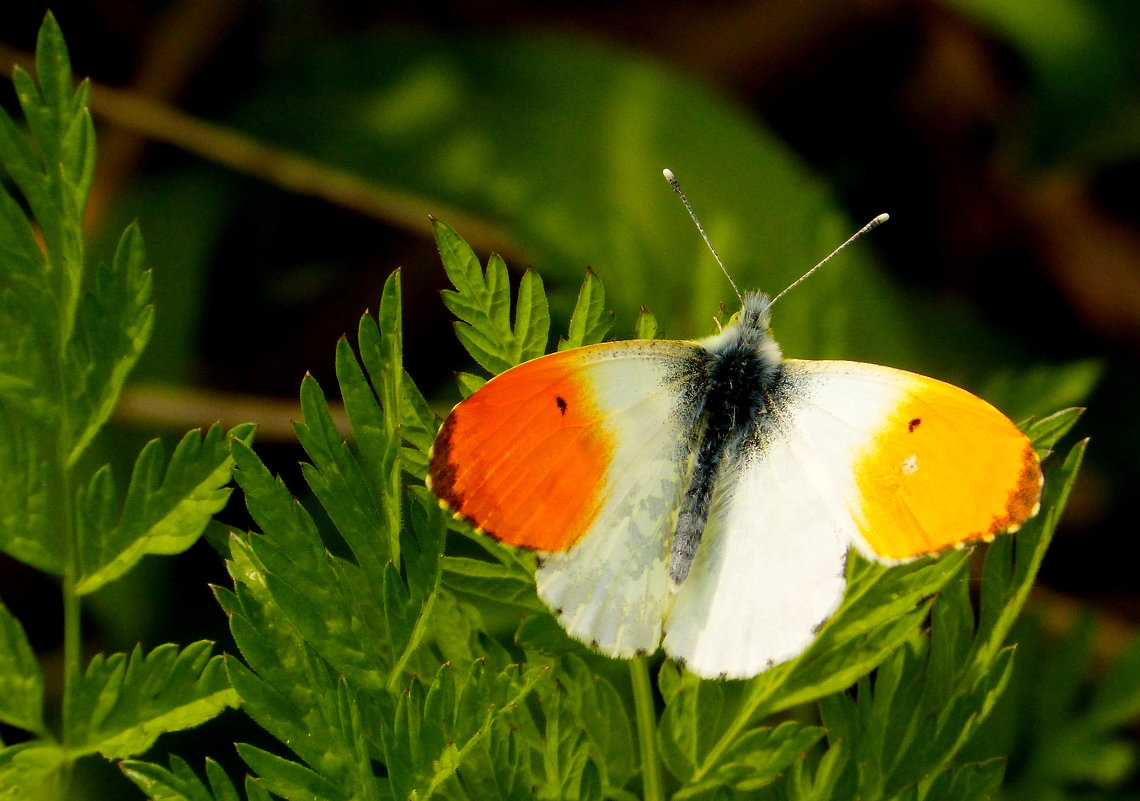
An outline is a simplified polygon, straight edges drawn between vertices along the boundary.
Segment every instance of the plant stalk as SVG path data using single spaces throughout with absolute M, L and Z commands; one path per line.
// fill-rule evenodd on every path
M 657 752 L 655 707 L 646 656 L 639 656 L 629 662 L 641 763 L 644 801 L 664 801 L 664 794 L 661 767 Z

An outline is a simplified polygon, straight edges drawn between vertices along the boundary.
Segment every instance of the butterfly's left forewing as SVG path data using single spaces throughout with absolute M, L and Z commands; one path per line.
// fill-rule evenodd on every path
M 538 592 L 571 635 L 614 657 L 654 651 L 660 640 L 663 609 L 669 594 L 666 562 L 684 476 L 693 418 L 693 383 L 704 352 L 693 343 L 670 341 L 633 341 L 588 346 L 538 358 L 499 375 L 451 412 L 434 447 L 429 472 L 432 488 L 452 511 L 501 541 L 543 552 L 536 576 Z

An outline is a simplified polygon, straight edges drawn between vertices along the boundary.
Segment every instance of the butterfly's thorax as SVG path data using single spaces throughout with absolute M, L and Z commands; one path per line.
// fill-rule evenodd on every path
M 669 574 L 673 587 L 679 586 L 687 576 L 707 522 L 714 491 L 728 455 L 738 451 L 739 443 L 751 438 L 768 416 L 781 373 L 781 353 L 768 329 L 770 303 L 765 295 L 755 293 L 745 296 L 742 310 L 721 333 L 700 342 L 703 353 L 699 370 L 699 383 L 703 389 L 696 402 L 690 447 L 695 457 L 678 515 L 671 547 Z

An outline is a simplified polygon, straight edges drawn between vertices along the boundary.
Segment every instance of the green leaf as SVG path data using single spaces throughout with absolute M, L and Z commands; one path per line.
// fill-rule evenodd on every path
M 151 274 L 144 266 L 145 257 L 142 238 L 137 225 L 131 225 L 123 234 L 110 266 L 105 266 L 96 271 L 94 292 L 87 293 L 80 308 L 81 324 L 75 336 L 67 345 L 64 369 L 82 379 L 72 384 L 72 413 L 75 427 L 70 436 L 69 464 L 75 462 L 110 415 L 123 387 L 126 377 L 137 362 L 149 339 L 153 326 L 154 311 L 150 303 L 152 288 Z
M 120 762 L 120 769 L 151 801 L 240 801 L 240 796 L 222 767 L 212 759 L 206 759 L 207 786 L 182 758 L 171 754 L 169 770 L 153 763 L 128 759 Z
M 0 759 L 0 797 L 56 797 L 65 790 L 73 761 L 95 752 L 114 759 L 147 750 L 162 732 L 197 725 L 238 700 L 225 680 L 221 658 L 210 659 L 210 643 L 196 643 L 180 651 L 175 645 L 93 658 L 85 673 L 81 667 L 80 598 L 127 572 L 147 553 L 175 553 L 189 546 L 228 497 L 229 448 L 220 427 L 186 436 L 167 465 L 157 443 L 142 450 L 120 510 L 108 467 L 87 476 L 78 461 L 108 419 L 151 333 L 151 281 L 138 228 L 128 226 L 108 263 L 88 270 L 82 222 L 94 168 L 95 138 L 88 108 L 90 85 L 74 83 L 62 34 L 50 13 L 38 31 L 35 78 L 17 68 L 12 79 L 24 118 L 21 126 L 0 110 L 0 171 L 7 179 L 0 191 L 0 251 L 5 258 L 0 291 L 0 470 L 6 475 L 0 494 L 0 547 L 17 558 L 61 576 L 65 628 L 60 747 L 42 729 L 43 682 L 19 624 L 0 606 L 0 720 L 26 729 L 41 738 L 5 751 Z M 251 427 L 238 427 L 231 435 L 249 438 Z
M 577 727 L 586 734 L 591 763 L 599 770 L 601 785 L 609 789 L 623 789 L 636 770 L 634 742 L 629 719 L 630 712 L 623 703 L 620 695 L 610 682 L 590 670 L 584 662 L 569 653 L 559 660 L 558 681 L 566 687 L 568 692 L 579 699 L 576 710 Z
M 418 394 L 403 368 L 402 295 L 401 273 L 397 271 L 389 275 L 382 292 L 377 318 L 374 323 L 366 314 L 358 327 L 358 344 L 361 358 L 379 402 L 382 425 L 366 410 L 373 402 L 362 389 L 360 379 L 354 380 L 356 371 L 346 347 L 338 351 L 338 375 L 342 394 L 353 393 L 353 384 L 361 403 L 356 406 L 369 422 L 353 425 L 365 472 L 380 490 L 383 501 L 380 506 L 386 525 L 386 557 L 398 563 L 400 555 L 399 531 L 402 525 L 399 499 L 401 488 L 402 427 L 410 416 L 421 410 L 415 406 L 408 406 L 405 384 L 411 387 L 413 397 Z M 428 412 L 428 424 L 434 438 L 434 425 Z
M 662 687 L 662 693 L 666 698 L 666 705 L 659 724 L 659 743 L 662 762 L 672 775 L 684 784 L 692 780 L 700 764 L 723 731 L 722 716 L 727 714 L 724 697 L 726 692 L 738 693 L 736 689 L 719 682 L 704 682 L 694 675 L 685 673 L 678 684 L 668 690 Z M 663 667 L 659 675 L 659 681 L 673 674 Z
M 1025 433 L 1034 444 L 1039 453 L 1049 452 L 1064 435 L 1068 433 L 1080 418 L 1084 411 L 1080 408 L 1066 408 L 1038 420 L 1033 421 L 1030 425 L 1024 428 Z
M 166 466 L 161 441 L 153 440 L 142 450 L 136 462 L 121 513 L 116 519 L 113 510 L 114 496 L 108 467 L 97 472 L 90 485 L 79 497 L 83 571 L 76 590 L 81 594 L 90 593 L 124 574 L 146 554 L 176 554 L 187 549 L 196 541 L 213 515 L 224 507 L 229 497 L 233 462 L 230 452 L 230 440 L 248 443 L 254 433 L 251 425 L 241 425 L 227 433 L 216 423 L 203 435 L 193 430 L 184 435 Z
M 522 670 L 512 665 L 497 673 L 486 670 L 482 662 L 476 662 L 462 675 L 456 675 L 456 669 L 448 665 L 441 666 L 427 690 L 414 683 L 399 699 L 394 717 L 381 730 L 384 758 L 393 797 L 427 799 L 458 772 L 462 775 L 465 762 L 469 755 L 480 750 L 479 746 L 495 727 L 511 720 L 516 708 L 548 671 L 538 666 Z
M 435 500 L 425 488 L 414 488 L 409 506 L 409 524 L 402 533 L 405 575 L 402 580 L 392 565 L 387 566 L 384 576 L 383 614 L 389 626 L 390 642 L 396 657 L 389 676 L 389 688 L 394 689 L 423 640 L 431 620 L 431 615 L 440 585 L 440 566 L 446 529 L 443 519 L 443 514 Z
M 0 721 L 36 733 L 41 733 L 44 727 L 42 715 L 44 695 L 43 678 L 37 661 L 22 627 L 17 619 L 0 602 Z
M 395 555 L 388 547 L 392 522 L 384 507 L 398 502 L 386 494 L 389 474 L 394 469 L 397 444 L 394 436 L 385 431 L 379 407 L 347 343 L 342 339 L 338 347 L 337 369 L 346 406 L 362 454 L 359 458 L 339 436 L 320 387 L 310 374 L 302 382 L 301 399 L 304 421 L 295 424 L 296 433 L 313 464 L 303 466 L 306 481 L 353 552 L 366 577 L 379 577 L 385 564 Z
M 824 729 L 817 726 L 808 726 L 792 721 L 786 721 L 773 728 L 764 727 L 751 730 L 741 737 L 718 768 L 717 775 L 699 784 L 688 785 L 672 797 L 678 800 L 695 796 L 715 787 L 728 787 L 740 792 L 755 790 L 772 782 L 805 754 L 824 735 Z
M 982 576 L 978 629 L 973 662 L 979 666 L 987 665 L 1001 647 L 1027 598 L 1033 582 L 1060 518 L 1080 466 L 1087 444 L 1086 439 L 1073 447 L 1060 465 L 1055 464 L 1047 472 L 1039 514 L 1014 535 L 999 537 L 989 548 Z
M 459 781 L 441 785 L 437 794 L 445 797 L 465 801 L 481 801 L 485 799 L 500 799 L 504 801 L 532 801 L 535 782 L 531 769 L 530 750 L 508 723 L 495 723 L 487 736 L 470 741 L 458 770 Z
M 257 665 L 260 676 L 236 661 L 228 663 L 230 681 L 241 699 L 244 711 L 269 733 L 289 746 L 292 751 L 310 765 L 319 765 L 327 776 L 343 776 L 351 771 L 345 760 L 345 735 L 330 701 L 337 698 L 337 683 L 325 666 L 298 642 L 293 653 L 282 654 L 266 649 L 258 649 L 266 658 L 258 658 L 258 652 L 248 646 L 255 634 L 247 627 L 248 618 L 234 625 L 234 634 L 246 659 Z
M 62 533 L 53 526 L 53 503 L 58 482 L 46 449 L 47 445 L 36 430 L 28 426 L 16 415 L 0 414 L 0 470 L 6 478 L 0 482 L 0 548 L 15 558 L 50 573 L 62 574 Z
M 542 708 L 545 720 L 543 743 L 541 776 L 535 793 L 537 798 L 554 800 L 583 798 L 585 788 L 583 783 L 589 762 L 589 744 L 585 731 L 578 723 L 581 698 L 560 688 L 542 698 Z
M 437 242 L 446 272 L 456 289 L 443 291 L 444 304 L 460 319 L 455 324 L 456 335 L 475 361 L 491 373 L 497 374 L 521 362 L 541 355 L 545 352 L 550 322 L 548 305 L 541 281 L 537 274 L 528 271 L 520 281 L 516 304 L 514 327 L 510 320 L 510 289 L 506 265 L 498 255 L 491 255 L 484 273 L 473 251 L 452 228 L 436 220 L 434 224 Z
M 604 307 L 605 297 L 603 284 L 593 270 L 589 269 L 583 282 L 570 321 L 568 338 L 558 344 L 559 351 L 601 342 L 612 327 L 614 312 L 607 312 Z
M 94 165 L 94 137 L 90 116 L 86 108 L 89 92 L 86 83 L 74 88 L 63 37 L 53 17 L 48 15 L 41 26 L 37 43 L 36 66 L 39 86 L 22 70 L 15 70 L 13 79 L 34 147 L 29 146 L 5 114 L 0 120 L 0 156 L 40 226 L 47 255 L 47 281 L 55 300 L 56 313 L 52 317 L 58 324 L 55 344 L 60 345 L 70 339 L 75 322 L 83 271 L 82 215 Z
M 276 669 L 277 660 L 255 661 L 253 649 L 297 648 L 296 638 L 303 638 L 335 666 L 362 686 L 380 688 L 387 682 L 387 668 L 394 659 L 385 624 L 377 607 L 375 583 L 364 576 L 358 567 L 327 553 L 311 518 L 280 481 L 275 482 L 253 452 L 238 442 L 234 447 L 237 480 L 245 492 L 246 506 L 267 535 L 231 540 L 231 572 L 256 599 L 257 605 L 242 604 L 246 616 L 231 614 L 231 628 L 248 626 L 250 635 L 243 638 L 235 628 L 234 635 L 244 656 L 259 673 Z M 270 625 L 275 639 L 264 643 L 260 631 Z M 286 674 L 265 675 L 270 682 L 287 681 Z M 269 614 L 269 620 L 256 619 Z
M 970 763 L 939 773 L 931 782 L 923 795 L 915 794 L 915 798 L 924 801 L 961 801 L 961 799 L 982 799 L 991 798 L 1001 785 L 1005 770 L 1006 759 L 993 759 L 978 763 Z
M 835 791 L 849 762 L 844 741 L 831 736 L 832 744 L 819 760 L 812 774 L 809 769 L 807 760 L 796 762 L 790 772 L 787 787 L 789 799 L 795 801 L 830 801 L 841 796 Z
M 145 655 L 139 646 L 130 654 L 97 655 L 76 683 L 68 700 L 68 719 L 73 727 L 67 736 L 73 752 L 85 753 L 99 752 L 111 760 L 143 753 L 164 732 L 197 726 L 238 701 L 226 678 L 223 657 L 210 657 L 212 643 L 200 640 L 180 651 L 174 644 L 161 645 Z
M 403 379 L 404 398 L 403 405 L 404 415 L 401 433 L 406 442 L 412 445 L 412 448 L 405 448 L 402 454 L 403 469 L 422 481 L 427 476 L 428 454 L 435 438 L 438 427 L 438 423 L 426 400 L 406 372 Z
M 50 369 L 51 350 L 44 348 L 44 343 L 54 343 L 56 312 L 52 290 L 47 280 L 48 264 L 36 240 L 32 222 L 25 217 L 23 210 L 9 194 L 5 186 L 0 183 L 0 252 L 4 253 L 4 269 L 0 276 L 0 328 L 4 333 L 5 347 L 0 349 L 0 398 L 17 408 L 30 419 L 45 421 L 59 420 L 59 408 L 44 390 L 56 385 Z M 0 158 L 7 163 L 13 158 L 4 134 L 15 135 L 13 123 L 0 108 Z
M 658 330 L 656 318 L 654 314 L 642 306 L 639 311 L 635 324 L 634 331 L 634 339 L 653 339 L 657 337 Z
M 242 743 L 237 746 L 238 753 L 260 777 L 269 791 L 281 797 L 301 801 L 348 801 L 352 796 L 339 792 L 336 786 L 311 769 L 249 744 Z
M 515 605 L 536 613 L 545 613 L 548 609 L 538 598 L 535 591 L 533 575 L 517 564 L 513 566 L 465 557 L 445 556 L 442 561 L 443 581 L 448 587 L 460 592 L 500 603 Z
M 58 793 L 58 778 L 60 769 L 69 759 L 69 753 L 55 743 L 31 741 L 0 749 L 0 801 L 25 801 L 30 798 L 50 798 Z
M 467 398 L 485 384 L 487 379 L 470 373 L 460 372 L 456 377 L 462 397 Z

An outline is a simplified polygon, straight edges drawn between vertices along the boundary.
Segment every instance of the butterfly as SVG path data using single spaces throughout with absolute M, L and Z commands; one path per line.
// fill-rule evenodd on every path
M 843 600 L 849 547 L 876 563 L 895 564 L 1015 530 L 1038 511 L 1042 480 L 1037 454 L 1024 434 L 996 408 L 961 388 L 907 371 L 862 362 L 785 359 L 769 328 L 773 299 L 757 291 L 742 296 L 742 308 L 718 334 L 697 341 L 645 340 L 605 342 L 543 356 L 500 373 L 450 411 L 431 450 L 428 482 L 443 507 L 498 541 L 538 552 L 537 592 L 570 635 L 612 658 L 663 652 L 703 678 L 747 678 L 801 654 Z

